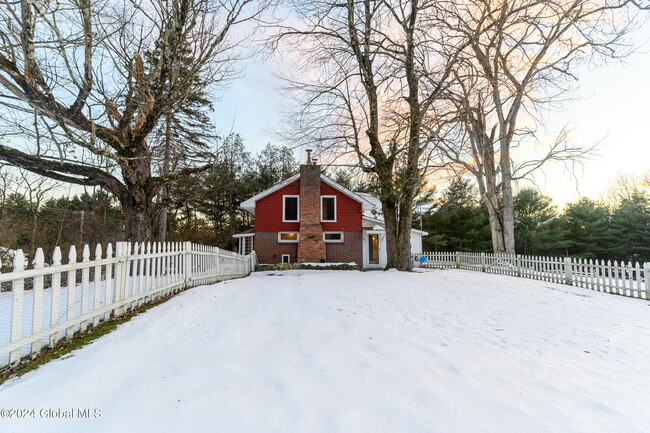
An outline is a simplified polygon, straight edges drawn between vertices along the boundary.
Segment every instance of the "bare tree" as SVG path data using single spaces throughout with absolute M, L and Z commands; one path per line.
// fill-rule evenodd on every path
M 7 136 L 13 136 L 12 146 L 0 144 L 0 159 L 38 174 L 62 181 L 91 186 L 100 186 L 116 196 L 124 209 L 126 240 L 142 240 L 150 236 L 155 208 L 154 200 L 161 188 L 179 179 L 210 167 L 210 155 L 205 155 L 202 166 L 189 166 L 158 175 L 152 170 L 152 149 L 147 139 L 162 117 L 200 86 L 223 82 L 233 77 L 237 42 L 230 37 L 234 26 L 256 19 L 269 4 L 269 0 L 171 0 L 163 2 L 134 0 L 93 2 L 89 0 L 39 1 L 18 1 L 2 0 L 0 11 L 0 99 L 3 103 L 0 120 Z
M 34 255 L 38 246 L 37 239 L 39 210 L 43 202 L 47 197 L 49 193 L 58 187 L 61 183 L 54 182 L 50 179 L 40 176 L 36 176 L 24 170 L 18 170 L 19 176 L 19 182 L 17 186 L 17 190 L 22 190 L 27 200 L 28 209 L 31 220 L 31 224 L 28 257 Z
M 440 3 L 439 25 L 444 28 L 451 45 L 457 46 L 466 40 L 467 46 L 454 67 L 454 84 L 447 93 L 454 119 L 462 127 L 439 145 L 444 158 L 474 175 L 478 183 L 481 197 L 489 212 L 494 252 L 515 253 L 514 235 L 513 181 L 521 179 L 551 160 L 574 161 L 587 155 L 592 147 L 576 147 L 568 143 L 566 129 L 553 139 L 538 139 L 535 134 L 541 121 L 542 110 L 560 106 L 576 78 L 574 72 L 579 62 L 624 56 L 629 51 L 624 38 L 635 22 L 634 10 L 643 5 L 628 0 L 607 0 L 595 2 L 584 0 L 511 0 L 497 3 L 487 0 Z M 523 143 L 544 144 L 548 148 L 541 158 L 526 157 L 517 164 L 513 159 L 512 150 Z
M 441 118 L 436 112 L 436 104 L 443 93 L 455 59 L 461 48 L 443 46 L 437 42 L 441 35 L 432 19 L 437 13 L 436 2 L 431 0 L 349 0 L 341 2 L 321 0 L 313 2 L 295 2 L 293 10 L 301 16 L 296 25 L 281 27 L 279 36 L 273 39 L 274 47 L 286 44 L 298 58 L 295 76 L 287 77 L 288 87 L 301 104 L 298 113 L 291 113 L 295 124 L 287 137 L 295 144 L 317 145 L 322 152 L 353 158 L 363 171 L 376 176 L 386 229 L 387 251 L 387 267 L 411 269 L 410 237 L 414 196 L 432 162 L 431 148 L 442 128 Z

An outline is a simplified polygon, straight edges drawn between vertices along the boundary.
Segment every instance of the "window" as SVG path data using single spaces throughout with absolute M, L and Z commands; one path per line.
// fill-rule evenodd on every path
M 278 242 L 281 243 L 297 243 L 299 240 L 299 233 L 297 232 L 279 232 L 278 235 Z
M 321 222 L 336 222 L 336 196 L 321 196 Z
M 329 243 L 342 243 L 344 240 L 344 236 L 343 232 L 324 232 L 323 234 L 323 238 L 324 242 Z
M 283 254 L 282 257 L 282 263 L 290 263 L 290 255 L 288 254 Z
M 284 195 L 283 198 L 283 222 L 299 222 L 299 196 L 295 195 Z
M 252 247 L 252 243 L 253 237 L 251 236 L 247 236 L 242 238 L 242 247 L 244 248 L 240 248 L 241 254 L 245 255 L 250 254 Z

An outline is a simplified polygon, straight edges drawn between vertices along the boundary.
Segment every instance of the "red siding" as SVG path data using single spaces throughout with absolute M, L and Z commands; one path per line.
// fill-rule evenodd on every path
M 336 222 L 321 222 L 324 231 L 362 232 L 362 221 L 361 204 L 326 183 L 321 182 L 321 195 L 336 195 Z
M 299 222 L 293 223 L 282 222 L 282 195 L 300 195 L 300 182 L 299 180 L 290 184 L 279 190 L 272 193 L 256 202 L 255 217 L 255 232 L 299 231 Z M 337 203 L 336 213 L 337 221 L 329 223 L 325 222 L 321 223 L 323 231 L 331 231 L 362 232 L 362 223 L 361 204 L 327 184 L 321 182 L 321 195 L 335 195 Z M 302 207 L 302 200 L 300 204 Z
M 256 202 L 255 211 L 255 232 L 264 232 L 299 231 L 299 222 L 282 222 L 282 212 L 283 208 L 282 195 L 299 195 L 300 191 L 300 185 L 298 180 L 262 198 Z

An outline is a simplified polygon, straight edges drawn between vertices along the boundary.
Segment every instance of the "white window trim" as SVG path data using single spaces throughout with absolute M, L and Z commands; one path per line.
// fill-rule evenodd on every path
M 290 255 L 288 254 L 282 254 L 281 259 L 281 263 L 290 263 Z M 286 262 L 284 260 L 285 256 L 286 257 L 288 258 Z
M 278 243 L 298 243 L 299 241 L 300 236 L 299 232 L 278 232 Z M 281 237 L 282 234 L 288 234 L 290 233 L 294 233 L 297 235 L 297 239 L 295 240 L 282 240 Z
M 282 204 L 282 221 L 285 222 L 299 222 L 300 220 L 300 196 L 298 195 L 283 195 Z M 295 220 L 289 220 L 285 219 L 285 205 L 286 203 L 285 198 L 297 198 L 297 219 Z
M 344 232 L 323 232 L 323 241 L 326 243 L 343 243 L 344 241 Z M 327 240 L 325 236 L 327 234 L 339 234 L 341 235 L 341 239 L 339 240 Z
M 320 217 L 320 221 L 323 222 L 337 222 L 337 196 L 335 195 L 321 195 Z M 323 207 L 322 203 L 324 198 L 333 198 L 334 200 L 334 219 L 332 220 L 324 220 L 323 217 Z

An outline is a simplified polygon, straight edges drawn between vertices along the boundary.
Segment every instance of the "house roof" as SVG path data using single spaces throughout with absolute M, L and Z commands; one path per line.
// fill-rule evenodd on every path
M 243 237 L 250 236 L 254 235 L 254 228 L 250 228 L 243 231 L 234 234 L 231 236 L 236 238 L 239 237 Z
M 381 218 L 371 217 L 366 215 L 362 215 L 362 219 L 369 222 L 379 224 L 385 227 L 385 221 Z M 413 228 L 411 228 L 412 233 L 413 232 L 422 234 L 424 236 L 428 235 L 428 232 Z
M 275 192 L 296 181 L 300 178 L 300 174 L 298 173 L 283 181 L 260 193 L 241 203 L 240 207 L 255 216 L 255 203 L 259 200 Z M 321 174 L 321 181 L 336 189 L 356 201 L 362 204 L 362 212 L 370 211 L 375 205 L 365 197 L 361 196 L 361 194 L 353 192 L 342 186 L 323 174 Z
M 371 206 L 363 210 L 363 215 L 373 218 L 380 219 L 383 223 L 383 218 L 382 207 L 381 202 L 378 197 L 368 193 L 356 193 L 363 198 L 371 204 Z

